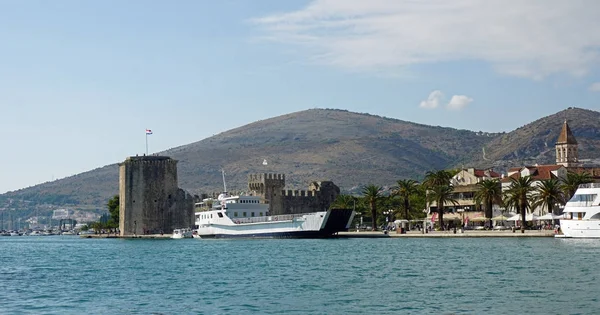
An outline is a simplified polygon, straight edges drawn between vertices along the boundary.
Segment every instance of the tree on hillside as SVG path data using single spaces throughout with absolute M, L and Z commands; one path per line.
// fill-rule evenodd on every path
M 377 202 L 382 196 L 382 187 L 372 184 L 370 184 L 362 188 L 362 193 L 363 197 L 368 204 L 371 211 L 372 221 L 372 227 L 373 231 L 377 230 L 377 224 L 376 220 L 377 214 Z
M 107 206 L 109 211 L 110 217 L 108 222 L 107 225 L 108 228 L 118 228 L 119 226 L 119 205 L 120 203 L 119 199 L 119 195 L 115 195 L 108 201 Z
M 399 196 L 402 199 L 404 211 L 404 219 L 409 220 L 410 206 L 410 199 L 413 195 L 417 194 L 419 190 L 418 188 L 418 184 L 415 180 L 409 179 L 397 180 L 397 186 L 393 188 L 391 197 Z
M 564 193 L 564 197 L 567 202 L 575 193 L 579 185 L 593 182 L 593 178 L 588 172 L 577 173 L 568 171 L 566 178 L 562 178 L 563 183 L 561 187 Z
M 450 184 L 450 181 L 452 177 L 452 173 L 445 170 L 440 170 L 434 172 L 428 171 L 423 184 L 427 191 L 427 198 L 428 202 L 436 201 L 437 206 L 438 218 L 438 222 L 441 229 L 444 230 L 443 219 L 444 204 L 446 203 L 459 204 L 452 196 L 453 188 Z
M 485 216 L 489 221 L 489 227 L 492 228 L 492 223 L 491 219 L 493 215 L 493 204 L 502 205 L 502 191 L 500 181 L 497 179 L 486 179 L 476 184 L 478 190 L 475 193 L 474 198 L 477 204 L 483 204 L 485 209 Z
M 526 217 L 526 213 L 529 208 L 530 210 L 530 200 L 535 189 L 532 185 L 532 180 L 530 176 L 523 176 L 525 177 L 513 178 L 511 176 L 511 183 L 509 187 L 504 194 L 504 203 L 507 207 L 511 208 L 515 208 L 521 215 L 521 232 L 524 233 L 525 227 Z
M 557 179 L 551 178 L 552 179 L 542 180 L 540 183 L 535 189 L 535 194 L 533 199 L 532 208 L 542 207 L 547 209 L 547 213 L 558 214 L 555 211 L 555 206 L 558 204 L 564 204 L 564 193 L 560 183 Z M 553 222 L 554 225 L 554 219 Z

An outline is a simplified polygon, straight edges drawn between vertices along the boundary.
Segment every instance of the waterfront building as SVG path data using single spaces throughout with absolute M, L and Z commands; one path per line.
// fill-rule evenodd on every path
M 453 187 L 452 198 L 456 200 L 458 204 L 450 203 L 444 203 L 444 219 L 449 221 L 456 220 L 465 221 L 465 217 L 471 220 L 484 217 L 484 210 L 481 204 L 477 204 L 474 197 L 478 189 L 477 183 L 491 179 L 500 179 L 501 175 L 492 169 L 485 169 L 465 168 L 452 177 L 450 183 Z M 437 203 L 434 201 L 428 204 L 429 219 L 433 213 L 437 211 Z M 494 205 L 493 210 L 499 213 L 500 209 L 497 205 Z

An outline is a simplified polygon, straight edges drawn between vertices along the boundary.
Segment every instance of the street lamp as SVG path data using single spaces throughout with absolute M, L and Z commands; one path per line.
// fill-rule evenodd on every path
M 383 211 L 384 216 L 385 214 L 386 224 L 386 228 L 389 224 L 390 220 L 390 215 L 394 212 L 392 211 L 394 210 L 390 209 L 386 211 Z

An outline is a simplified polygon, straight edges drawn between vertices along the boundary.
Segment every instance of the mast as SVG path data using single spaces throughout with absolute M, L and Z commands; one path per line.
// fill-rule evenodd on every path
M 224 169 L 220 170 L 222 171 L 222 177 L 224 188 L 224 193 L 228 192 L 227 191 L 225 179 L 225 174 Z

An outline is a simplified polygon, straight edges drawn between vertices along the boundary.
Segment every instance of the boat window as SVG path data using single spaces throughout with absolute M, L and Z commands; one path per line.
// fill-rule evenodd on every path
M 585 212 L 578 212 L 577 214 L 577 218 L 578 220 L 582 220 L 582 219 L 585 214 Z
M 223 213 L 219 212 L 217 213 L 220 219 L 221 218 L 223 217 Z
M 571 202 L 592 202 L 596 199 L 597 195 L 598 194 L 576 194 L 568 201 Z
M 243 211 L 243 217 L 246 217 L 247 216 L 245 211 L 244 213 Z
M 211 220 L 213 217 L 213 215 L 211 213 L 210 216 Z
M 234 212 L 234 217 L 237 217 L 238 216 L 238 212 Z

